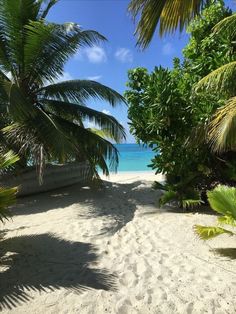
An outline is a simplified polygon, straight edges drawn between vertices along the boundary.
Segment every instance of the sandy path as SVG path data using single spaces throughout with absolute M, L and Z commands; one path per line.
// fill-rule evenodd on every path
M 116 313 L 123 314 L 142 313 L 171 313 L 213 313 L 217 314 L 236 313 L 236 254 L 235 239 L 225 237 L 206 243 L 200 241 L 193 235 L 192 226 L 196 223 L 214 223 L 215 217 L 210 215 L 172 212 L 158 209 L 155 203 L 160 193 L 149 188 L 154 177 L 151 173 L 127 173 L 111 177 L 103 191 L 97 192 L 87 187 L 74 186 L 53 192 L 20 199 L 14 211 L 14 218 L 4 226 L 4 238 L 1 243 L 0 252 L 3 265 L 0 274 L 0 304 L 4 313 L 87 313 L 91 314 Z M 232 255 L 232 259 L 212 252 L 210 248 L 222 248 L 221 253 L 225 255 Z

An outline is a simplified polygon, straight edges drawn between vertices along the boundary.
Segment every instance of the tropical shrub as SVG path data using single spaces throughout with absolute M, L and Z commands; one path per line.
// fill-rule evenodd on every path
M 212 209 L 220 215 L 217 219 L 217 226 L 209 226 L 195 225 L 194 228 L 195 232 L 202 240 L 206 240 L 211 239 L 221 234 L 236 235 L 235 233 L 230 230 L 223 228 L 224 225 L 228 225 L 232 227 L 236 227 L 236 188 L 227 186 L 220 185 L 211 191 L 207 191 L 207 195 L 209 203 Z
M 172 198 L 178 201 L 179 205 L 183 206 L 183 199 L 192 200 L 198 205 L 200 196 L 206 202 L 206 191 L 213 188 L 218 184 L 234 184 L 234 177 L 231 171 L 236 154 L 232 151 L 219 155 L 212 152 L 208 143 L 207 134 L 208 123 L 216 110 L 224 103 L 226 95 L 215 90 L 210 93 L 203 90 L 197 93 L 191 91 L 198 81 L 212 70 L 234 58 L 233 50 L 234 44 L 229 38 L 217 37 L 212 37 L 212 29 L 218 22 L 232 14 L 230 10 L 226 9 L 221 1 L 219 1 L 205 9 L 200 16 L 193 20 L 188 29 L 191 35 L 190 40 L 184 51 L 184 60 L 182 65 L 178 59 L 174 59 L 172 70 L 156 67 L 150 74 L 145 68 L 136 68 L 128 72 L 128 89 L 125 94 L 129 107 L 130 130 L 138 142 L 142 142 L 152 147 L 156 154 L 151 166 L 157 171 L 166 174 L 167 185 L 165 187 L 170 193 L 164 194 L 161 202 Z
M 10 214 L 8 208 L 9 206 L 14 204 L 16 199 L 17 187 L 11 188 L 0 187 L 0 221 L 3 222 L 5 218 L 6 220 Z M 0 155 L 0 174 L 2 174 L 6 169 L 10 167 L 16 162 L 19 160 L 18 156 L 17 156 L 10 151 L 9 152 L 4 154 L 2 152 Z

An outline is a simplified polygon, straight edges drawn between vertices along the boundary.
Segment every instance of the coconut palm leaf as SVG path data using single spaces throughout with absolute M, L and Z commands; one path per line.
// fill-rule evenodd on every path
M 213 31 L 214 34 L 226 37 L 226 35 L 229 39 L 229 37 L 234 38 L 236 35 L 236 14 L 234 14 L 232 15 L 227 17 L 222 20 L 214 26 Z
M 233 61 L 213 71 L 198 82 L 195 87 L 195 91 L 197 92 L 203 89 L 212 90 L 216 90 L 223 93 L 228 95 L 229 96 L 234 96 L 236 92 L 235 82 L 236 80 L 236 61 Z
M 213 150 L 217 152 L 222 152 L 230 150 L 235 150 L 236 146 L 236 140 L 235 136 L 236 132 L 236 97 L 231 97 L 226 103 L 223 107 L 217 110 L 210 123 L 209 126 L 208 136 L 210 144 Z
M 87 100 L 92 98 L 109 102 L 113 107 L 120 103 L 125 101 L 123 97 L 118 93 L 112 89 L 107 87 L 102 84 L 95 81 L 83 80 L 72 80 L 49 85 L 38 90 L 40 96 L 40 100 L 51 99 L 55 100 L 75 103 L 84 104 Z
M 53 114 L 58 115 L 70 120 L 77 121 L 81 126 L 81 122 L 85 120 L 95 123 L 99 128 L 106 132 L 107 136 L 109 133 L 109 137 L 118 142 L 125 138 L 125 131 L 123 127 L 115 118 L 111 116 L 87 107 L 81 105 L 59 101 L 51 100 L 46 100 L 45 102 L 41 102 L 47 111 L 51 112 Z
M 42 19 L 44 19 L 47 15 L 52 7 L 59 1 L 57 0 L 49 0 L 47 5 L 45 9 L 43 10 L 42 11 L 40 17 Z M 43 0 L 40 0 L 41 3 L 43 3 Z
M 39 12 L 40 6 L 35 0 L 22 0 L 24 1 L 14 0 L 10 1 L 4 0 L 0 0 L 0 32 L 1 44 L 4 55 L 6 60 L 1 60 L 1 65 L 8 65 L 5 72 L 11 71 L 13 76 L 16 78 L 19 73 L 24 65 L 24 53 L 23 53 L 25 41 L 24 28 L 27 23 L 31 20 L 36 20 Z M 2 63 L 2 61 L 9 61 L 7 62 Z
M 96 165 L 100 167 L 105 175 L 109 175 L 109 168 L 114 171 L 116 172 L 119 160 L 118 156 L 118 152 L 115 146 L 105 139 L 91 131 L 73 123 L 66 120 L 60 117 L 57 117 L 56 120 L 62 130 L 63 130 L 64 134 L 70 134 L 70 138 L 78 149 L 78 154 L 79 154 L 85 157 L 85 159 L 89 161 L 91 166 L 95 168 Z M 109 160 L 109 167 L 108 167 L 106 163 Z
M 149 45 L 157 27 L 159 27 L 159 33 L 161 36 L 166 33 L 175 31 L 178 27 L 181 32 L 184 28 L 195 15 L 199 13 L 201 9 L 208 1 L 206 0 L 191 0 L 187 1 L 183 0 L 131 0 L 128 9 L 132 15 L 134 19 L 140 18 L 139 19 L 135 33 L 138 36 L 137 43 L 140 47 L 145 48 Z
M 219 227 L 211 227 L 199 225 L 195 225 L 194 228 L 195 233 L 198 235 L 201 240 L 208 240 L 216 237 L 223 234 L 234 235 L 234 233 L 226 229 Z
M 0 187 L 0 221 L 2 222 L 10 216 L 10 211 L 9 213 L 8 207 L 14 204 L 16 199 L 17 188 L 4 188 Z
M 8 152 L 0 155 L 0 169 L 1 171 L 14 164 L 19 160 L 19 157 L 11 151 Z
M 76 80 L 58 83 L 53 83 L 63 72 L 64 66 L 67 61 L 80 47 L 91 46 L 105 40 L 104 36 L 95 31 L 83 30 L 75 23 L 58 24 L 54 23 L 49 23 L 44 19 L 57 0 L 0 0 L 0 99 L 0 112 L 7 118 L 0 124 L 4 131 L 1 135 L 1 141 L 6 146 L 12 145 L 15 151 L 19 152 L 25 165 L 29 160 L 39 167 L 39 173 L 42 173 L 44 163 L 50 160 L 63 162 L 82 159 L 89 161 L 96 174 L 96 165 L 100 165 L 104 172 L 108 174 L 107 159 L 115 169 L 118 162 L 118 154 L 114 146 L 102 137 L 109 134 L 111 139 L 119 142 L 126 137 L 124 129 L 115 118 L 85 107 L 87 101 L 91 99 L 97 99 L 108 102 L 113 106 L 124 102 L 124 98 L 117 92 L 97 82 L 85 80 Z M 86 130 L 83 123 L 88 120 L 93 121 L 103 134 L 95 134 L 92 130 Z
M 61 25 L 50 23 L 46 23 L 41 20 L 39 21 L 32 21 L 25 27 L 26 33 L 26 43 L 24 47 L 25 65 L 25 71 L 27 79 L 30 82 L 37 81 L 41 86 L 44 81 L 53 81 L 63 73 L 64 65 L 69 58 L 80 48 L 86 46 L 92 46 L 105 39 L 105 37 L 94 31 L 89 30 L 84 32 L 76 23 L 66 23 Z
M 10 213 L 8 209 L 9 206 L 14 204 L 15 202 L 17 190 L 17 187 L 11 188 L 0 187 L 0 221 L 2 222 L 9 217 Z M 5 169 L 11 166 L 19 160 L 19 157 L 16 155 L 11 151 L 8 152 L 4 154 L 0 154 L 0 172 L 1 172 Z

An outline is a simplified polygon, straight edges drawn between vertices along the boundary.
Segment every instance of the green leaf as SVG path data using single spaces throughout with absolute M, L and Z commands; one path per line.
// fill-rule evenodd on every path
M 197 225 L 195 225 L 194 228 L 195 233 L 199 236 L 200 239 L 204 240 L 208 240 L 216 237 L 222 234 L 234 235 L 234 233 L 228 230 L 218 227 L 212 227 Z
M 182 201 L 182 205 L 184 209 L 189 208 L 193 208 L 193 207 L 201 205 L 203 202 L 202 203 L 201 199 L 183 199 Z
M 152 184 L 153 189 L 160 190 L 168 191 L 168 188 L 164 185 L 157 181 L 154 181 L 153 186 Z
M 106 101 L 113 106 L 121 103 L 125 103 L 125 99 L 118 93 L 112 89 L 97 82 L 88 80 L 72 80 L 63 82 L 60 83 L 52 84 L 38 90 L 41 95 L 41 100 L 54 99 L 52 100 L 62 101 L 70 103 L 76 103 L 85 105 L 87 100 L 92 99 L 90 98 Z
M 18 161 L 19 159 L 19 157 L 11 151 L 10 151 L 3 155 L 0 155 L 0 168 L 1 170 L 6 168 L 12 165 Z
M 236 218 L 236 188 L 222 185 L 218 185 L 214 190 L 210 191 L 207 192 L 207 195 L 209 203 L 212 209 L 221 214 L 225 216 L 229 216 L 234 218 L 235 220 Z
M 178 195 L 177 192 L 170 190 L 169 190 L 165 192 L 164 193 L 159 200 L 159 205 L 162 206 L 166 204 L 171 202 L 172 201 L 177 200 Z
M 203 0 L 188 1 L 184 0 L 174 0 L 170 1 L 162 0 L 148 0 L 150 1 L 142 0 L 131 0 L 129 5 L 129 9 L 134 19 L 139 18 L 139 21 L 135 32 L 138 37 L 137 44 L 143 48 L 146 48 L 150 43 L 154 35 L 156 28 L 159 27 L 159 34 L 162 35 L 169 32 L 172 32 L 178 28 L 179 28 L 181 32 L 184 28 L 195 15 L 199 13 L 199 12 L 203 6 L 207 1 Z
M 222 216 L 217 218 L 219 224 L 222 224 L 220 225 L 225 224 L 230 225 L 236 227 L 236 220 L 231 216 Z

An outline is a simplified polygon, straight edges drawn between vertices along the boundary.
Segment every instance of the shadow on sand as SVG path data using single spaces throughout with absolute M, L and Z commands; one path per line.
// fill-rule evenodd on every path
M 66 207 L 71 205 L 78 204 L 81 206 L 86 205 L 86 211 L 78 211 L 78 217 L 87 219 L 91 217 L 108 217 L 110 220 L 110 224 L 107 224 L 100 232 L 100 234 L 109 233 L 113 234 L 122 228 L 133 219 L 136 210 L 138 205 L 150 205 L 154 206 L 156 200 L 159 192 L 152 189 L 151 186 L 145 185 L 142 181 L 138 181 L 131 183 L 112 183 L 104 180 L 103 188 L 99 190 L 94 189 L 90 186 L 83 187 L 79 185 L 75 185 L 61 189 L 28 197 L 18 199 L 18 205 L 12 211 L 13 215 L 20 215 L 35 214 Z
M 215 254 L 220 255 L 222 257 L 226 257 L 228 259 L 235 260 L 236 258 L 236 248 L 218 248 L 210 250 Z
M 87 289 L 116 290 L 116 276 L 102 269 L 94 269 L 90 263 L 95 263 L 97 259 L 96 248 L 88 243 L 72 242 L 61 239 L 49 234 L 39 234 L 41 235 L 21 236 L 0 241 L 0 263 L 1 267 L 0 274 L 0 310 L 13 308 L 31 299 L 30 291 L 53 291 L 62 287 L 79 293 Z

